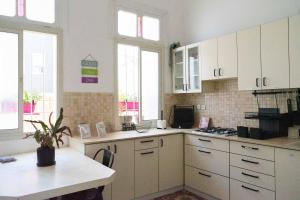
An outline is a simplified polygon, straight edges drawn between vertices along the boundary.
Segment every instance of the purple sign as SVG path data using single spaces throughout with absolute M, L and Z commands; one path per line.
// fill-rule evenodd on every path
M 82 77 L 81 79 L 82 83 L 98 83 L 98 78 L 96 77 Z

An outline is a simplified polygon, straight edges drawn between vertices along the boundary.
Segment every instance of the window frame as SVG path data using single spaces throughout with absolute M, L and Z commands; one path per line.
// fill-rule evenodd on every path
M 0 21 L 7 21 L 13 23 L 13 22 L 28 23 L 39 26 L 56 27 L 60 26 L 59 25 L 59 21 L 58 18 L 60 13 L 58 13 L 58 12 L 60 8 L 58 7 L 62 6 L 63 3 L 61 1 L 55 0 L 54 12 L 54 16 L 55 18 L 53 23 L 49 23 L 45 22 L 37 21 L 29 19 L 28 18 L 26 14 L 26 0 L 25 0 L 24 5 L 24 16 L 18 16 L 18 1 L 16 0 L 16 12 L 14 16 L 10 16 L 0 15 Z
M 155 44 L 143 41 L 130 40 L 121 38 L 116 38 L 115 41 L 115 48 L 114 52 L 115 58 L 114 57 L 115 63 L 115 77 L 114 75 L 115 81 L 115 106 L 114 105 L 115 110 L 114 113 L 117 118 L 116 122 L 115 127 L 118 131 L 121 127 L 119 112 L 119 98 L 118 77 L 118 45 L 121 44 L 126 45 L 137 46 L 139 49 L 139 72 L 138 70 L 139 78 L 138 76 L 139 82 L 139 95 L 140 107 L 139 116 L 140 122 L 147 121 L 152 121 L 152 126 L 156 126 L 155 122 L 161 118 L 161 112 L 163 109 L 163 93 L 164 89 L 163 85 L 164 65 L 164 55 L 163 46 L 158 44 Z M 142 87 L 141 74 L 142 76 L 141 67 L 141 53 L 144 49 L 144 51 L 157 52 L 159 55 L 159 81 L 158 86 L 159 84 L 158 96 L 159 98 L 158 103 L 159 101 L 158 110 L 158 119 L 148 120 L 142 120 Z
M 63 33 L 62 29 L 58 28 L 37 25 L 26 22 L 13 22 L 10 20 L 0 20 L 0 31 L 5 32 L 9 32 L 13 33 L 15 32 L 19 34 L 19 47 L 18 51 L 19 65 L 19 78 L 18 82 L 19 86 L 18 102 L 19 110 L 18 108 L 19 115 L 18 119 L 19 128 L 11 130 L 3 130 L 5 129 L 0 130 L 0 141 L 5 140 L 10 140 L 19 139 L 23 138 L 26 133 L 23 130 L 23 41 L 24 37 L 23 36 L 23 32 L 26 31 L 38 32 L 48 34 L 53 34 L 57 35 L 57 60 L 56 81 L 57 89 L 56 93 L 57 97 L 57 105 L 56 112 L 59 113 L 59 109 L 63 104 Z
M 115 36 L 116 37 L 120 39 L 136 40 L 136 41 L 152 43 L 157 44 L 163 44 L 163 22 L 163 18 L 161 14 L 154 14 L 150 12 L 145 11 L 140 9 L 129 8 L 125 6 L 116 6 L 115 13 L 115 18 L 114 22 L 115 24 L 114 28 Z M 119 11 L 123 11 L 133 13 L 137 15 L 137 19 L 136 28 L 137 30 L 136 37 L 133 37 L 119 34 L 118 29 L 118 22 L 119 24 L 118 17 L 118 13 Z M 159 40 L 156 41 L 156 40 L 147 39 L 143 37 L 143 27 L 142 28 L 141 26 L 142 31 L 142 35 L 140 37 L 138 34 L 138 20 L 139 16 L 142 20 L 142 26 L 143 26 L 143 17 L 146 17 L 155 18 L 159 20 Z

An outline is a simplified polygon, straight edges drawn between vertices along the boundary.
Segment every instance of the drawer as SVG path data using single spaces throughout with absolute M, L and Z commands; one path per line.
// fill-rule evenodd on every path
M 229 141 L 227 140 L 218 139 L 207 137 L 192 135 L 188 135 L 188 133 L 185 137 L 185 144 L 187 144 L 202 147 L 207 148 L 229 152 Z
M 154 148 L 158 147 L 158 137 L 148 137 L 150 138 L 146 138 L 136 139 L 135 142 L 135 150 L 140 150 Z
M 186 185 L 201 192 L 205 193 L 216 198 L 224 200 L 229 200 L 229 178 L 211 173 L 210 173 L 206 171 L 199 170 L 195 168 L 187 166 L 185 166 L 185 181 Z
M 230 178 L 234 179 L 251 184 L 257 186 L 274 191 L 275 191 L 275 178 L 272 176 L 266 175 L 251 171 L 235 167 L 230 167 Z
M 247 156 L 269 160 L 274 161 L 274 155 L 275 149 L 272 147 L 265 146 L 253 144 L 230 141 L 230 152 L 233 153 Z
M 275 164 L 273 161 L 269 161 L 255 158 L 251 157 L 243 156 L 235 154 L 230 154 L 230 165 L 233 166 L 249 170 L 265 174 L 273 176 L 275 175 Z
M 229 153 L 210 149 L 202 148 L 194 146 L 189 145 L 185 145 L 185 164 L 196 168 L 212 172 L 221 175 L 229 177 Z
M 230 179 L 230 199 L 233 200 L 275 200 L 275 192 L 258 187 L 248 184 L 237 181 L 236 180 Z

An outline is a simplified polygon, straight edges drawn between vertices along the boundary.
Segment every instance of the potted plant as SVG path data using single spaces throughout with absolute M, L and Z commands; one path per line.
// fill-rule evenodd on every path
M 49 117 L 49 127 L 44 121 L 25 120 L 26 122 L 30 122 L 35 129 L 35 132 L 26 135 L 25 138 L 33 137 L 40 146 L 37 150 L 37 165 L 40 166 L 50 166 L 55 164 L 55 152 L 54 141 L 59 149 L 60 142 L 63 146 L 64 143 L 62 139 L 63 135 L 72 136 L 70 128 L 66 126 L 61 126 L 63 119 L 63 107 L 62 109 L 61 107 L 59 116 L 54 124 L 51 121 L 52 115 L 52 111 Z M 38 128 L 38 124 L 42 128 L 40 129 Z
M 27 91 L 24 91 L 23 98 L 23 112 L 26 113 L 34 113 L 35 109 L 35 107 L 38 101 L 40 101 L 42 97 L 41 96 L 37 94 L 32 94 L 31 97 Z

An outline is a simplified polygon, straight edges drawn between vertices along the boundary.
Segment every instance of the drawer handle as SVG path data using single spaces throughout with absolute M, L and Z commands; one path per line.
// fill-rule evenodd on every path
M 254 178 L 259 179 L 259 176 L 257 176 L 249 174 L 242 172 L 241 174 L 245 176 L 251 177 Z
M 258 150 L 260 149 L 256 147 L 249 147 L 244 145 L 240 146 L 245 149 Z
M 153 152 L 155 151 L 152 151 L 148 152 L 144 152 L 140 154 L 142 155 L 146 155 L 155 153 Z
M 202 153 L 211 154 L 211 152 L 201 150 L 197 150 Z
M 241 159 L 241 161 L 253 164 L 257 164 L 258 166 L 259 162 L 251 161 L 243 159 Z
M 153 140 L 147 140 L 143 141 L 140 141 L 140 143 L 150 143 L 155 141 Z
M 242 185 L 242 188 L 252 191 L 257 192 L 261 192 L 259 190 L 255 189 Z
M 207 142 L 211 142 L 211 140 L 207 140 L 199 138 L 198 140 L 200 141 Z
M 197 173 L 200 175 L 205 176 L 210 178 L 212 176 L 210 175 L 199 172 Z

